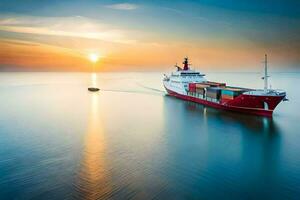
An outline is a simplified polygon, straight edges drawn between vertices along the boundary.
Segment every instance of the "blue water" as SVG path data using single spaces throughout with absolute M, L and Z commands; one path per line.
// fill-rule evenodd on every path
M 219 199 L 300 199 L 300 115 L 299 111 L 300 97 L 297 86 L 300 82 L 300 73 L 273 73 L 271 80 L 272 88 L 281 88 L 287 91 L 289 102 L 282 102 L 275 111 L 273 118 L 251 116 L 223 111 L 180 100 L 165 95 L 161 82 L 161 73 L 100 73 L 93 77 L 87 73 L 0 73 L 0 199 Z M 258 73 L 206 73 L 211 80 L 226 82 L 233 85 L 258 88 L 263 85 Z M 102 88 L 99 93 L 88 92 L 87 87 L 94 84 Z

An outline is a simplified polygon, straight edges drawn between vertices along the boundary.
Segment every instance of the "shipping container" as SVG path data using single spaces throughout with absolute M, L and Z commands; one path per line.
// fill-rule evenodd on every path
M 220 98 L 221 94 L 221 89 L 217 87 L 208 87 L 210 88 L 205 88 L 207 89 L 206 96 L 211 98 L 218 99 Z
M 232 91 L 241 92 L 250 91 L 253 89 L 244 88 L 236 87 L 226 86 L 226 87 L 222 89 Z
M 221 91 L 222 95 L 233 96 L 235 95 L 235 91 L 229 90 L 225 90 L 227 89 Z
M 207 84 L 211 86 L 212 87 L 225 87 L 226 85 L 226 83 L 220 83 L 216 82 L 206 81 L 205 84 Z
M 223 100 L 232 100 L 236 97 L 234 96 L 228 95 L 222 94 L 221 97 Z
M 189 91 L 194 92 L 195 92 L 196 88 L 196 84 L 194 83 L 189 83 Z
M 199 83 L 196 83 L 196 88 L 204 88 L 211 87 L 207 84 Z
M 204 92 L 204 89 L 202 88 L 196 88 L 196 92 L 202 94 L 203 96 Z
M 229 96 L 236 97 L 243 93 L 247 91 L 249 91 L 249 90 L 244 88 L 240 88 L 226 87 L 227 88 L 223 88 L 221 93 L 223 97 L 223 95 Z
M 206 89 L 206 90 L 212 92 L 221 93 L 222 88 L 214 87 L 209 87 L 207 88 Z
M 189 91 L 192 92 L 196 92 L 196 87 L 189 85 Z
M 209 92 L 205 94 L 207 95 L 206 96 L 211 98 L 218 99 L 220 98 L 220 95 L 217 93 L 213 93 Z
M 196 92 L 196 88 L 189 88 L 189 91 L 192 92 Z
M 249 91 L 249 89 L 243 88 L 229 87 L 225 87 L 227 88 L 223 88 L 221 92 L 221 98 L 224 100 L 232 100 L 243 93 L 247 91 Z

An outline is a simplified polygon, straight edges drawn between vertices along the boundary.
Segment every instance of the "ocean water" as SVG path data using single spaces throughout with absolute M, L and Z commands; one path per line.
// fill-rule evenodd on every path
M 184 101 L 165 95 L 161 81 L 163 73 L 99 73 L 94 75 L 87 73 L 0 73 L 0 199 L 177 199 L 300 199 L 300 91 L 297 87 L 300 82 L 300 73 L 273 73 L 271 79 L 272 88 L 280 88 L 286 90 L 290 101 L 281 103 L 274 112 L 273 118 L 253 116 L 223 111 Z M 263 85 L 259 73 L 207 73 L 210 80 L 223 81 L 233 85 L 258 88 Z M 102 89 L 99 93 L 93 93 L 86 91 L 89 85 L 96 85 Z

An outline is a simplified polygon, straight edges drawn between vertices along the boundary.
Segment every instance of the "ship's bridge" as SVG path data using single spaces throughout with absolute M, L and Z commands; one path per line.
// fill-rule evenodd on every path
M 194 70 L 181 70 L 183 71 L 178 71 L 172 72 L 171 76 L 170 78 L 174 80 L 181 81 L 187 82 L 185 81 L 192 82 L 199 82 L 203 81 L 205 74 L 201 74 L 201 73 Z

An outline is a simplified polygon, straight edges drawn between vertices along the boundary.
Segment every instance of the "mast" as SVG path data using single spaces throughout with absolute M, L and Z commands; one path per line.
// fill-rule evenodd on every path
M 268 70 L 267 66 L 268 68 L 267 63 L 267 54 L 265 54 L 265 60 L 264 64 L 265 62 L 264 75 L 264 92 L 267 92 L 268 88 Z
M 183 67 L 184 67 L 183 70 L 189 70 L 189 68 L 188 57 L 186 57 L 184 58 Z

